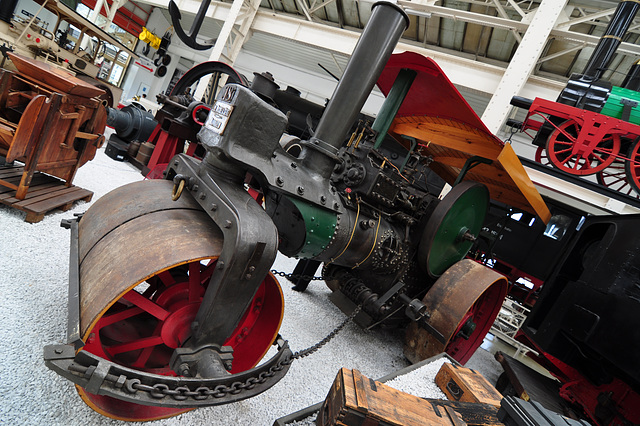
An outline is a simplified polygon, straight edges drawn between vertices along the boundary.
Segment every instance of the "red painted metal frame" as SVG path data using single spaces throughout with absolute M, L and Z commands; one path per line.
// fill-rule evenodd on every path
M 632 187 L 640 194 L 640 140 L 634 142 L 634 146 L 633 144 L 628 155 L 629 157 L 628 163 L 626 165 L 626 171 L 627 179 Z
M 613 378 L 610 383 L 597 386 L 592 383 L 578 371 L 562 361 L 545 352 L 523 332 L 519 331 L 515 339 L 539 352 L 540 356 L 536 356 L 530 352 L 527 354 L 561 382 L 559 393 L 562 398 L 583 408 L 586 414 L 595 425 L 604 425 L 596 419 L 596 411 L 599 405 L 599 398 L 610 396 L 610 400 L 615 404 L 615 409 L 619 414 L 605 426 L 613 426 L 635 424 L 640 424 L 640 394 L 632 389 L 629 385 L 617 378 Z
M 171 158 L 178 153 L 183 152 L 185 140 L 169 133 L 163 130 L 160 123 L 158 124 L 148 139 L 148 142 L 152 143 L 155 147 L 148 163 L 147 166 L 150 170 L 154 169 L 158 164 L 168 164 Z
M 615 135 L 632 139 L 640 136 L 640 126 L 622 120 L 586 110 L 539 98 L 536 98 L 529 109 L 527 116 L 523 124 L 522 131 L 529 130 L 539 130 L 545 121 L 557 129 L 559 128 L 546 117 L 551 116 L 566 120 L 574 120 L 582 129 L 578 137 L 578 142 L 587 147 L 593 147 L 598 143 L 607 135 Z M 622 161 L 627 158 L 616 153 L 615 157 Z M 534 119 L 535 116 L 544 120 L 542 121 Z
M 545 282 L 543 280 L 532 275 L 524 272 L 512 265 L 499 259 L 493 259 L 494 263 L 491 269 L 505 276 L 509 282 L 508 291 L 508 295 L 522 303 L 526 306 L 531 307 L 534 305 L 537 299 L 537 293 Z M 520 278 L 525 278 L 531 282 L 534 287 L 530 289 L 525 287 L 516 282 Z M 483 264 L 485 262 L 478 262 Z
M 142 31 L 142 27 L 146 25 L 146 21 L 128 9 L 120 7 L 117 11 L 114 17 L 113 22 L 124 30 L 137 37 Z M 96 5 L 96 0 L 82 0 L 82 4 L 83 4 L 92 9 L 94 9 Z M 100 12 L 101 15 L 107 17 L 106 12 L 103 7 Z M 106 0 L 110 7 L 112 7 L 112 2 Z

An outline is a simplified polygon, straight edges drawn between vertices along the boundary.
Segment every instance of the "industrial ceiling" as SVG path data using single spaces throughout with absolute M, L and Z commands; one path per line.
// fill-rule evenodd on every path
M 475 76 L 482 72 L 498 74 L 509 65 L 540 1 L 506 0 L 433 0 L 409 1 L 397 0 L 410 15 L 411 23 L 400 42 L 412 48 L 423 49 L 433 55 L 440 55 L 462 61 L 460 67 L 475 66 L 474 78 L 479 82 L 467 86 L 460 77 L 450 76 L 478 114 L 482 113 L 492 92 L 491 88 L 481 90 L 482 79 Z M 372 0 L 261 0 L 257 16 L 301 23 L 299 33 L 309 28 L 314 28 L 314 36 L 291 38 L 290 32 L 274 30 L 264 31 L 255 25 L 243 45 L 244 50 L 312 73 L 321 74 L 327 72 L 339 77 L 347 61 L 347 53 L 333 46 L 332 33 L 342 31 L 357 34 L 367 22 L 371 13 Z M 533 76 L 554 90 L 561 88 L 572 73 L 581 72 L 619 2 L 615 0 L 569 0 L 563 16 L 557 22 L 533 71 Z M 640 17 L 636 17 L 604 76 L 615 84 L 620 84 L 629 68 L 640 56 L 640 46 L 636 45 L 640 32 Z M 176 0 L 182 14 L 182 28 L 189 29 L 200 4 L 199 0 Z M 220 19 L 206 18 L 199 35 L 203 39 L 216 38 L 223 24 Z M 227 0 L 220 2 L 213 0 L 207 16 L 216 16 L 216 7 L 229 9 L 233 1 Z M 137 2 L 160 7 L 170 22 L 165 0 L 142 0 Z
M 402 42 L 475 60 L 479 62 L 506 67 L 517 49 L 527 22 L 531 20 L 530 13 L 538 7 L 540 1 L 492 0 L 456 0 L 424 1 L 417 2 L 398 1 L 409 13 L 412 23 L 403 36 Z M 572 73 L 582 71 L 597 39 L 601 35 L 618 3 L 616 0 L 570 0 L 566 9 L 566 22 L 558 22 L 535 69 L 536 75 L 563 81 Z M 362 29 L 368 20 L 371 12 L 371 1 L 337 0 L 262 0 L 260 10 L 288 17 L 294 16 L 307 21 L 323 24 L 330 27 L 357 30 Z M 295 63 L 299 66 L 319 72 L 318 59 L 327 60 L 323 65 L 337 74 L 346 62 L 345 55 L 326 53 L 326 48 L 310 49 L 308 45 L 302 49 L 286 39 L 255 33 L 246 43 L 244 48 L 285 63 Z M 640 50 L 635 46 L 640 35 L 640 17 L 636 19 L 625 37 L 621 51 L 613 60 L 605 77 L 615 84 L 619 84 L 630 66 L 640 55 Z M 222 23 L 216 21 L 203 24 L 201 35 L 205 38 L 216 37 Z M 183 13 L 183 28 L 189 28 L 193 14 Z

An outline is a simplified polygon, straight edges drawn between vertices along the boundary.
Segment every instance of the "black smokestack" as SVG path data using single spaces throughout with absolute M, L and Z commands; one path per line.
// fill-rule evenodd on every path
M 618 5 L 606 30 L 595 49 L 586 66 L 583 74 L 597 79 L 601 77 L 604 72 L 607 68 L 615 52 L 622 41 L 622 38 L 628 29 L 634 18 L 640 6 L 635 0 L 623 0 Z
M 385 1 L 374 3 L 371 17 L 358 41 L 345 70 L 321 119 L 313 137 L 309 142 L 308 146 L 321 152 L 331 154 L 341 146 L 375 84 L 403 33 L 409 25 L 409 19 L 405 12 L 396 4 Z M 333 163 L 319 165 L 327 162 L 315 155 L 312 161 L 315 170 L 327 169 L 330 173 L 333 169 Z

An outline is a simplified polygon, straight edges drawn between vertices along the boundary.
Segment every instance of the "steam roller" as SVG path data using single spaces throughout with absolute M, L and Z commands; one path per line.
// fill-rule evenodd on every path
M 327 339 L 294 355 L 278 332 L 283 314 L 283 294 L 271 271 L 277 252 L 300 260 L 294 273 L 295 289 L 303 292 L 318 267 L 331 291 L 330 300 L 363 328 L 396 327 L 406 332 L 405 354 L 413 363 L 444 351 L 463 363 L 471 357 L 495 319 L 506 293 L 507 279 L 465 257 L 479 235 L 491 200 L 534 213 L 547 222 L 551 215 L 510 147 L 490 133 L 434 61 L 414 53 L 391 54 L 410 19 L 396 3 L 380 2 L 373 5 L 371 17 L 334 92 L 317 125 L 300 132 L 312 136 L 304 141 L 288 132 L 291 113 L 273 100 L 279 97 L 264 92 L 265 84 L 248 86 L 243 81 L 226 84 L 218 93 L 214 104 L 200 107 L 194 99 L 188 109 L 209 109 L 206 121 L 192 124 L 205 154 L 201 159 L 178 153 L 168 164 L 164 180 L 139 182 L 121 187 L 99 199 L 84 215 L 64 223 L 71 231 L 68 344 L 47 345 L 44 355 L 47 366 L 74 383 L 83 400 L 99 413 L 125 420 L 148 420 L 175 415 L 192 408 L 230 403 L 254 396 L 272 387 L 286 374 L 292 362 L 319 349 Z M 361 119 L 360 110 L 376 83 L 387 98 L 375 120 Z

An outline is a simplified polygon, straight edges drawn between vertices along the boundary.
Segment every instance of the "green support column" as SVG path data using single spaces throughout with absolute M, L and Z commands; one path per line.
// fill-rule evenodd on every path
M 390 126 L 405 98 L 417 74 L 416 70 L 406 69 L 401 69 L 390 91 L 377 116 L 371 128 L 379 133 L 373 148 L 379 148 Z

